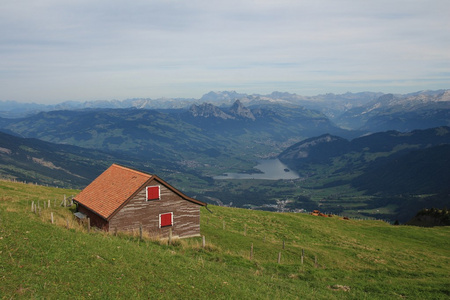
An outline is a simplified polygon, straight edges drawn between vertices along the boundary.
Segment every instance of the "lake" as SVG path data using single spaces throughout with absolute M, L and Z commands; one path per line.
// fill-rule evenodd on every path
M 297 179 L 301 177 L 296 172 L 291 170 L 284 164 L 278 159 L 265 159 L 259 161 L 257 166 L 254 167 L 259 170 L 263 173 L 246 174 L 248 173 L 225 173 L 225 175 L 217 176 L 212 177 L 219 180 L 226 179 L 253 179 L 276 180 L 282 180 Z

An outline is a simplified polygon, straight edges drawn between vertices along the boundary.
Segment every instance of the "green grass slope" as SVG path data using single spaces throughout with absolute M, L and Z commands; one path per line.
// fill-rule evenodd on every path
M 201 229 L 206 241 L 206 247 L 202 248 L 202 238 L 195 238 L 176 241 L 171 245 L 164 242 L 147 239 L 140 240 L 137 235 L 123 234 L 116 236 L 93 230 L 89 232 L 72 219 L 72 209 L 59 206 L 65 195 L 70 196 L 78 191 L 6 182 L 0 182 L 0 299 L 50 298 L 55 299 L 79 298 L 108 299 L 119 298 L 250 299 L 447 299 L 450 295 L 450 227 L 426 228 L 407 226 L 393 226 L 380 221 L 360 221 L 318 217 L 303 214 L 275 213 L 211 206 L 212 213 L 202 209 Z M 36 214 L 30 210 L 32 201 L 40 204 Z M 56 224 L 50 224 L 51 212 Z M 250 260 L 250 250 L 253 244 L 253 256 Z M 302 265 L 302 250 L 305 255 Z

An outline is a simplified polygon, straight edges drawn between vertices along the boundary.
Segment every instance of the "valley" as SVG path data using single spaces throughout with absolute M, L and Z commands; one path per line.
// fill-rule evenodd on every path
M 0 172 L 6 178 L 57 186 L 82 188 L 114 162 L 162 176 L 189 195 L 202 201 L 223 205 L 275 211 L 310 211 L 315 209 L 358 218 L 373 218 L 406 222 L 421 208 L 450 206 L 447 190 L 450 180 L 447 173 L 449 149 L 444 146 L 449 144 L 450 102 L 449 91 L 421 91 L 406 95 L 367 93 L 335 95 L 331 94 L 307 97 L 286 93 L 273 93 L 269 95 L 249 95 L 230 92 L 210 92 L 200 99 L 137 99 L 118 102 L 86 103 L 75 107 L 73 103 L 52 107 L 40 107 L 41 110 L 16 118 L 0 118 Z M 274 161 L 278 159 L 285 165 L 277 176 L 273 168 L 262 172 L 258 166 L 263 161 Z M 6 109 L 1 115 L 7 115 Z

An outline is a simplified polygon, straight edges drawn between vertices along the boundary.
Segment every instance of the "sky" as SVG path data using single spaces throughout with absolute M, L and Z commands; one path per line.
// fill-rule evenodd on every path
M 208 1 L 135 0 L 131 1 L 97 0 L 1 0 L 0 5 L 0 101 L 12 100 L 21 102 L 54 103 L 71 100 L 82 101 L 139 98 L 198 98 L 210 91 L 234 91 L 251 94 L 267 94 L 277 91 L 308 95 L 368 91 L 390 93 L 403 93 L 450 88 L 450 0 L 297 0 L 253 1 L 247 0 Z

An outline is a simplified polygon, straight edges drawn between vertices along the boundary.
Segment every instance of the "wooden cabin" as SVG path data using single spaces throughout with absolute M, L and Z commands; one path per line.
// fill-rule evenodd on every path
M 106 231 L 135 231 L 141 229 L 153 237 L 168 237 L 171 228 L 173 237 L 191 237 L 200 235 L 200 207 L 207 204 L 185 195 L 157 176 L 135 170 L 115 164 L 113 164 L 76 196 L 73 201 L 77 204 L 77 211 L 75 215 L 79 218 L 85 218 L 89 217 L 91 226 L 95 226 Z

